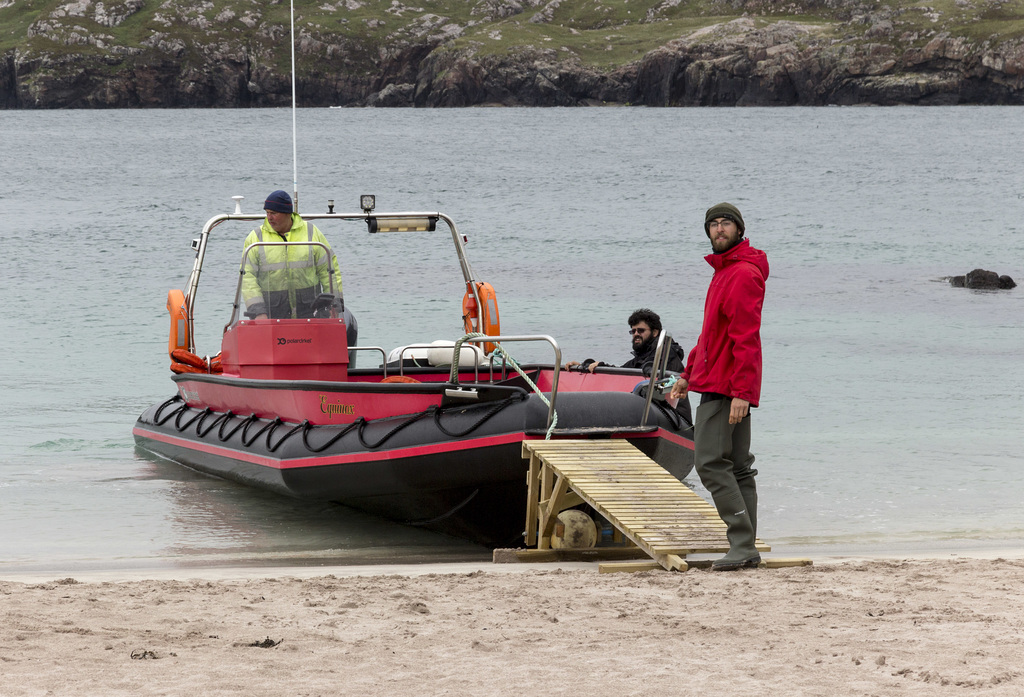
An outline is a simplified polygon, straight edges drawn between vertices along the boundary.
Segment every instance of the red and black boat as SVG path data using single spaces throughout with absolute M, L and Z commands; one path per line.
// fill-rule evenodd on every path
M 302 499 L 333 501 L 408 524 L 419 525 L 488 545 L 507 546 L 521 542 L 525 522 L 527 461 L 521 455 L 523 440 L 550 438 L 625 438 L 680 479 L 691 471 L 693 459 L 692 426 L 659 397 L 671 375 L 663 369 L 668 357 L 659 344 L 652 376 L 633 369 L 600 368 L 594 373 L 564 371 L 557 341 L 549 336 L 501 336 L 494 288 L 475 279 L 454 221 L 442 213 L 376 213 L 365 198 L 360 213 L 303 214 L 303 219 L 364 221 L 371 234 L 434 231 L 441 222 L 451 233 L 467 289 L 463 304 L 463 332 L 452 341 L 394 349 L 359 345 L 351 315 L 327 301 L 317 316 L 303 319 L 248 319 L 240 312 L 242 284 L 240 277 L 232 314 L 223 332 L 220 354 L 211 358 L 198 356 L 193 340 L 197 290 L 212 229 L 228 221 L 262 221 L 262 215 L 236 213 L 211 217 L 193 245 L 197 254 L 185 291 L 170 290 L 172 379 L 177 393 L 142 413 L 133 430 L 138 448 L 203 472 Z M 547 343 L 554 355 L 551 364 L 517 364 L 508 348 L 525 341 Z M 354 367 L 379 356 L 376 367 Z

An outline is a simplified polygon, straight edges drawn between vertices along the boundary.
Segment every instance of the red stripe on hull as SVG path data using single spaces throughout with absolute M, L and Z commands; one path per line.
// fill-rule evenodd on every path
M 426 455 L 470 450 L 492 446 L 519 442 L 527 438 L 523 433 L 513 433 L 476 439 L 434 444 L 382 451 L 373 451 L 281 460 L 183 438 L 168 435 L 136 426 L 133 430 L 133 435 L 209 454 L 281 470 L 290 469 L 409 458 Z
M 529 436 L 523 433 L 511 433 L 469 440 L 441 443 L 382 451 L 341 454 L 284 460 L 267 457 L 189 439 L 172 436 L 136 426 L 133 430 L 133 435 L 213 455 L 229 458 L 279 470 L 387 460 L 401 459 L 434 454 L 464 451 L 528 440 L 540 440 L 542 436 Z M 647 434 L 630 434 L 629 438 L 661 438 L 691 450 L 694 446 L 693 442 L 664 430 Z

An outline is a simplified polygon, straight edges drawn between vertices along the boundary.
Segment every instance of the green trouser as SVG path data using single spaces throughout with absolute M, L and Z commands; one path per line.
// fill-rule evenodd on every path
M 757 523 L 757 497 L 755 481 L 757 470 L 752 468 L 755 458 L 749 451 L 751 430 L 749 413 L 739 424 L 729 424 L 731 397 L 709 401 L 703 399 L 697 409 L 695 423 L 695 455 L 697 472 L 703 484 L 711 495 L 720 516 L 727 526 L 731 557 L 750 557 L 758 554 L 754 545 Z

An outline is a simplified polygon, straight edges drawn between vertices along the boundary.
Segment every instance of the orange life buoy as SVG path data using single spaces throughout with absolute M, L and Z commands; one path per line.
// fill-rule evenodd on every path
M 207 373 L 206 369 L 183 363 L 173 361 L 170 367 L 172 371 L 177 374 L 192 373 Z
M 188 322 L 187 305 L 183 292 L 177 289 L 168 290 L 166 307 L 170 314 L 170 328 L 168 349 L 170 354 L 176 349 L 188 350 L 190 346 L 190 339 Z
M 212 373 L 219 374 L 223 372 L 223 368 L 221 362 L 221 354 L 219 353 L 209 359 L 209 372 Z
M 420 383 L 421 381 L 411 377 L 407 376 L 397 375 L 392 375 L 394 376 L 389 376 L 381 380 L 381 383 Z
M 180 349 L 174 349 L 171 353 L 172 358 L 175 362 L 196 368 L 204 372 L 208 372 L 209 368 L 206 359 L 199 356 L 186 350 Z
M 472 292 L 472 286 L 467 282 L 467 291 L 463 299 L 463 311 L 464 329 L 466 333 L 481 333 L 491 336 L 500 336 L 500 322 L 495 291 L 491 284 L 484 282 L 475 282 L 476 290 L 483 308 L 478 308 L 476 300 Z M 494 344 L 489 342 L 484 344 L 484 352 L 490 354 L 494 349 Z

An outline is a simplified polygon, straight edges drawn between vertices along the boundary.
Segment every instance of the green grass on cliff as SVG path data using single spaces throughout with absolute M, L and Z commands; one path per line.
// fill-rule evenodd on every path
M 312 63 L 326 53 L 341 57 L 347 70 L 371 69 L 382 47 L 393 50 L 424 43 L 427 37 L 440 37 L 456 25 L 459 36 L 447 43 L 451 49 L 471 50 L 479 55 L 502 55 L 544 50 L 553 60 L 572 59 L 599 69 L 612 69 L 637 60 L 649 51 L 702 28 L 747 15 L 761 25 L 783 19 L 819 26 L 818 35 L 854 42 L 887 42 L 904 48 L 923 45 L 941 31 L 975 42 L 994 44 L 1004 40 L 1024 38 L 1024 0 L 928 0 L 920 2 L 901 0 L 831 0 L 679 0 L 674 6 L 671 0 L 567 0 L 530 6 L 531 0 L 421 0 L 407 5 L 391 0 L 296 0 L 297 37 L 312 37 L 318 44 L 304 55 L 300 49 L 300 63 Z M 117 46 L 148 53 L 156 36 L 167 45 L 183 46 L 185 60 L 202 60 L 204 46 L 239 46 L 258 50 L 281 69 L 286 69 L 289 14 L 289 0 L 171 0 L 147 3 L 116 27 L 103 26 L 95 20 L 97 3 L 70 3 L 66 0 L 0 0 L 0 53 L 18 50 L 21 55 L 109 55 Z M 29 29 L 43 21 L 56 31 L 49 36 L 28 36 Z M 881 22 L 893 25 L 889 33 L 865 37 L 866 29 Z M 124 0 L 107 0 L 101 4 L 108 14 L 124 7 Z M 502 18 L 517 1 L 523 11 Z M 69 8 L 80 16 L 68 15 Z
M 51 0 L 22 0 L 0 9 L 0 51 L 6 51 L 24 45 L 30 25 L 37 20 L 40 14 L 57 4 Z

